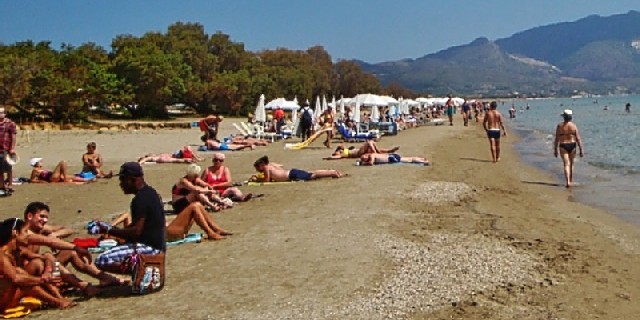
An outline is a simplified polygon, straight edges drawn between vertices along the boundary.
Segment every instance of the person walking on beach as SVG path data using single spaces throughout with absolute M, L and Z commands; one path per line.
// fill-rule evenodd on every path
M 632 112 L 631 111 L 631 105 L 630 103 L 626 103 L 625 107 L 625 111 L 628 113 Z
M 310 137 L 312 133 L 313 119 L 314 117 L 308 101 L 306 101 L 301 111 L 300 126 L 301 137 L 302 141 L 306 141 Z
M 502 130 L 502 135 L 506 137 L 507 133 L 503 123 L 503 118 L 501 114 L 497 110 L 497 102 L 493 100 L 490 104 L 490 110 L 487 111 L 484 117 L 483 126 L 487 134 L 489 140 L 492 156 L 492 162 L 497 163 L 500 159 L 500 144 L 501 132 Z
M 5 108 L 0 106 L 0 179 L 2 183 L 0 189 L 9 194 L 13 192 L 12 185 L 13 176 L 12 165 L 7 160 L 7 156 L 12 157 L 16 155 L 15 146 L 16 148 L 16 124 L 5 116 Z M 6 175 L 6 181 L 5 178 L 5 173 Z
M 445 105 L 446 109 L 446 112 L 449 120 L 450 126 L 453 126 L 453 116 L 455 109 L 455 104 L 452 98 L 452 95 L 450 94 L 446 97 L 448 97 L 448 99 Z
M 569 189 L 573 184 L 573 175 L 574 161 L 576 154 L 576 145 L 579 149 L 580 158 L 584 156 L 582 141 L 576 125 L 572 121 L 572 110 L 567 109 L 561 114 L 564 121 L 557 125 L 554 143 L 554 156 L 558 158 L 558 151 L 559 151 L 563 161 L 566 186 Z

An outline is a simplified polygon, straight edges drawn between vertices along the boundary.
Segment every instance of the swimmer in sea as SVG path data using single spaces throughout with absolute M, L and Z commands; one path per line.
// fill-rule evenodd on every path
M 554 156 L 558 158 L 558 150 L 562 158 L 564 164 L 565 184 L 568 189 L 573 185 L 573 175 L 574 161 L 576 154 L 576 147 L 578 148 L 580 157 L 584 156 L 582 141 L 576 125 L 572 121 L 572 110 L 566 109 L 562 114 L 563 122 L 557 125 L 554 143 Z
M 492 156 L 492 162 L 497 163 L 500 159 L 500 142 L 501 132 L 502 130 L 502 135 L 506 137 L 507 133 L 503 123 L 503 118 L 501 114 L 497 110 L 497 105 L 496 101 L 492 101 L 490 105 L 490 110 L 486 112 L 483 123 L 483 126 L 487 134 L 489 140 Z

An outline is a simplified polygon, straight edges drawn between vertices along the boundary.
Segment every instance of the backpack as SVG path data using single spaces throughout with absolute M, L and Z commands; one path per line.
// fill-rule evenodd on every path
M 313 122 L 313 116 L 312 116 L 310 108 L 303 108 L 302 116 L 301 119 L 301 123 L 305 125 L 311 125 Z

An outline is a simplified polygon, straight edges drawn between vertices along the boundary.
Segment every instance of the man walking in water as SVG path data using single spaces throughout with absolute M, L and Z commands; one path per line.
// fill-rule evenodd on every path
M 497 110 L 497 105 L 496 101 L 492 101 L 490 105 L 490 110 L 486 112 L 484 117 L 483 126 L 487 134 L 489 140 L 492 156 L 492 161 L 495 163 L 500 160 L 500 142 L 501 132 L 502 130 L 502 135 L 507 136 L 506 130 L 503 124 L 503 119 L 501 114 Z

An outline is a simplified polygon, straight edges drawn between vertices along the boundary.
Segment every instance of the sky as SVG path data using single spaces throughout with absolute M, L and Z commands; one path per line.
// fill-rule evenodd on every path
M 9 44 L 25 40 L 50 41 L 57 50 L 62 43 L 77 45 L 88 42 L 94 42 L 109 50 L 112 39 L 121 34 L 140 36 L 149 31 L 165 32 L 170 24 L 180 21 L 201 23 L 209 35 L 219 31 L 231 36 L 232 41 L 244 43 L 247 50 L 256 51 L 281 47 L 302 50 L 320 44 L 330 53 L 333 59 L 357 59 L 372 63 L 419 57 L 454 46 L 468 43 L 479 37 L 486 37 L 492 40 L 503 38 L 527 29 L 553 23 L 573 21 L 594 14 L 606 16 L 640 9 L 640 0 L 630 0 L 400 0 L 180 0 L 22 0 L 0 0 L 0 43 Z

